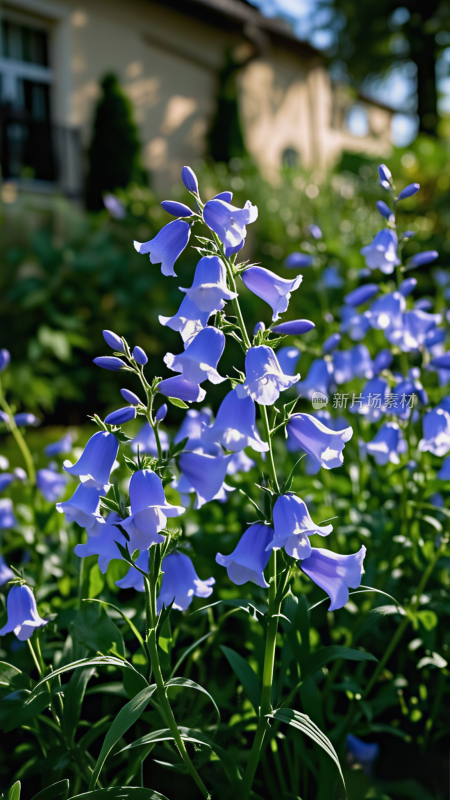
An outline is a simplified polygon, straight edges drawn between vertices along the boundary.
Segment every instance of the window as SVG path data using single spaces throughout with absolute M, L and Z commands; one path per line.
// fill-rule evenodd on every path
M 0 103 L 1 165 L 3 178 L 28 178 L 46 181 L 55 181 L 55 167 L 52 137 L 51 95 L 52 73 L 49 63 L 49 40 L 48 31 L 37 26 L 6 18 L 2 20 L 1 27 L 0 77 L 1 81 Z

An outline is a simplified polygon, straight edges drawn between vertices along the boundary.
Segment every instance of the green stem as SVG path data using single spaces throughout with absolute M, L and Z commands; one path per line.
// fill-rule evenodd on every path
M 0 405 L 9 418 L 6 424 L 7 428 L 12 434 L 15 439 L 24 459 L 29 481 L 31 485 L 35 485 L 36 481 L 36 475 L 34 466 L 32 456 L 23 436 L 15 423 L 14 416 L 10 407 L 5 398 L 0 381 Z
M 268 419 L 267 408 L 265 405 L 259 405 L 262 422 L 264 430 L 265 439 L 269 445 L 268 458 L 267 462 L 272 480 L 274 485 L 274 487 L 279 493 L 279 487 L 274 460 L 273 451 Z

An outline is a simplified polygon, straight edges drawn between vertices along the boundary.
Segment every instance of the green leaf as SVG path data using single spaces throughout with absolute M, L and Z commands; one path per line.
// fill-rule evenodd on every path
M 184 409 L 188 409 L 189 407 L 185 402 L 178 398 L 171 397 L 167 397 L 168 402 L 172 404 L 173 406 Z
M 95 672 L 95 668 L 91 666 L 84 669 L 76 670 L 72 675 L 68 683 L 64 688 L 64 709 L 62 717 L 62 729 L 68 741 L 73 744 L 76 731 L 80 718 L 81 708 L 87 685 L 90 679 Z
M 210 693 L 200 685 L 189 679 L 181 677 L 171 678 L 165 685 L 167 689 L 172 686 L 181 686 L 187 688 L 194 689 L 205 694 L 209 698 L 213 704 L 217 714 L 218 720 L 218 725 L 220 722 L 220 711 L 214 699 Z
M 347 660 L 358 661 L 371 661 L 378 662 L 378 659 L 370 653 L 343 646 L 335 645 L 324 647 L 319 649 L 310 655 L 306 663 L 306 671 L 302 676 L 302 681 L 306 681 L 310 677 L 318 670 L 331 661 L 342 658 Z
M 103 507 L 120 515 L 121 515 L 121 510 L 120 506 L 116 501 L 111 499 L 107 497 L 100 497 L 100 502 Z
M 16 691 L 2 698 L 0 702 L 0 729 L 4 732 L 8 732 L 15 729 L 28 722 L 49 706 L 49 695 L 47 687 L 42 687 L 36 692 L 36 686 L 33 692 L 24 689 Z
M 32 685 L 30 678 L 13 665 L 0 661 L 0 687 L 10 687 L 16 689 L 30 689 Z
M 306 715 L 290 709 L 280 708 L 271 714 L 267 715 L 268 717 L 287 724 L 307 736 L 327 753 L 337 766 L 343 783 L 345 788 L 345 783 L 338 757 L 335 750 L 329 739 L 311 719 Z
M 67 800 L 69 791 L 69 780 L 65 779 L 47 787 L 34 796 L 31 800 Z
M 429 631 L 433 630 L 438 624 L 438 618 L 435 612 L 429 609 L 417 611 L 416 615 L 426 630 Z
M 94 598 L 101 593 L 104 587 L 105 583 L 105 577 L 101 572 L 98 563 L 94 563 L 90 570 L 89 575 L 89 598 Z
M 97 657 L 82 659 L 59 668 L 50 673 L 35 686 L 33 692 L 35 692 L 47 682 L 52 679 L 71 670 L 91 666 L 115 666 L 121 669 L 130 670 L 144 680 L 142 675 L 140 675 L 128 661 L 111 656 L 100 656 Z
M 168 456 L 170 458 L 176 455 L 181 452 L 184 448 L 188 441 L 188 437 L 185 438 L 177 443 L 171 443 L 169 450 Z
M 94 788 L 100 773 L 108 755 L 112 749 L 122 737 L 139 718 L 145 709 L 151 696 L 156 689 L 156 685 L 148 686 L 141 691 L 119 711 L 106 736 L 90 782 L 90 789 Z
M 129 626 L 138 640 L 141 646 L 144 647 L 144 642 L 142 637 L 140 633 L 130 618 L 118 607 L 113 604 L 103 600 L 94 598 L 90 598 L 89 600 L 85 600 L 85 602 L 94 602 L 99 603 L 105 607 L 109 607 L 113 609 L 122 616 Z
M 70 800 L 168 800 L 165 796 L 153 790 L 145 788 L 128 787 L 115 787 L 99 789 L 74 796 Z
M 124 656 L 125 650 L 122 636 L 119 630 L 109 617 L 101 606 L 86 603 L 82 605 L 72 625 L 72 629 L 74 640 L 95 651 L 106 655 L 110 653 L 116 655 Z
M 7 796 L 7 800 L 20 800 L 21 790 L 21 785 L 20 781 L 18 781 L 12 785 L 9 791 Z
M 230 648 L 221 645 L 220 648 L 224 654 L 233 670 L 241 683 L 247 696 L 252 704 L 257 715 L 260 704 L 261 700 L 262 687 L 260 681 L 247 661 L 240 655 Z
M 382 624 L 390 617 L 401 612 L 398 606 L 391 604 L 372 608 L 358 625 L 355 631 L 354 640 L 356 640 L 369 631 L 373 631 L 373 635 L 377 634 Z

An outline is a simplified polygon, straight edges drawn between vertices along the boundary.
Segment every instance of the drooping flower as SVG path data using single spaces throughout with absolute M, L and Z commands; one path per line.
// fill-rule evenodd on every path
M 75 545 L 74 551 L 76 555 L 83 558 L 93 555 L 98 555 L 98 565 L 101 572 L 105 574 L 108 568 L 110 561 L 114 559 L 123 559 L 115 542 L 119 542 L 122 546 L 126 547 L 126 539 L 115 523 L 122 524 L 122 518 L 112 511 L 108 516 L 104 523 L 99 525 L 95 536 L 89 536 L 87 543 Z
M 406 308 L 406 303 L 404 295 L 397 291 L 377 298 L 366 313 L 371 327 L 375 329 L 383 330 L 387 333 L 391 330 L 398 329 L 402 324 L 402 315 Z
M 187 289 L 179 287 L 201 312 L 208 313 L 208 317 L 214 312 L 222 309 L 226 301 L 230 300 L 237 297 L 237 293 L 229 290 L 227 285 L 226 270 L 224 262 L 217 256 L 204 256 L 198 263 L 195 272 L 193 282 L 191 287 Z
M 54 502 L 62 496 L 66 488 L 68 477 L 64 474 L 60 474 L 53 470 L 48 468 L 44 468 L 37 471 L 36 476 L 36 480 L 37 486 L 41 493 L 48 502 Z
M 112 425 L 118 426 L 126 423 L 136 418 L 136 410 L 135 406 L 128 406 L 117 410 L 111 413 L 105 417 L 105 423 Z
M 303 319 L 295 320 L 284 322 L 272 327 L 272 331 L 277 334 L 294 335 L 301 335 L 308 332 L 314 328 L 315 324 L 309 320 Z
M 407 452 L 407 444 L 403 437 L 403 433 L 398 424 L 394 422 L 387 422 L 382 425 L 375 436 L 373 440 L 365 445 L 365 449 L 374 457 L 377 464 L 383 466 L 388 463 L 399 464 L 400 460 L 399 455 Z
M 163 360 L 169 368 L 176 372 L 180 372 L 184 380 L 192 384 L 200 384 L 207 379 L 215 385 L 227 379 L 219 375 L 216 368 L 225 347 L 225 337 L 223 332 L 213 327 L 207 327 L 200 331 L 190 343 L 182 354 L 175 355 L 168 352 Z
M 190 237 L 191 230 L 189 224 L 183 220 L 177 219 L 165 225 L 152 240 L 144 243 L 134 242 L 135 249 L 141 254 L 149 254 L 150 262 L 153 264 L 161 263 L 161 271 L 164 276 L 176 276 L 174 269 L 174 264 L 187 245 Z
M 332 380 L 333 374 L 332 364 L 324 359 L 315 359 L 311 365 L 307 376 L 305 380 L 299 382 L 296 387 L 299 394 L 305 397 L 311 398 L 315 392 L 319 392 L 328 396 L 329 387 Z
M 227 472 L 228 464 L 232 457 L 231 455 L 225 456 L 215 456 L 203 453 L 195 452 L 185 452 L 181 454 L 179 461 L 179 467 L 185 480 L 186 486 L 179 484 L 178 489 L 182 493 L 192 491 L 188 487 L 192 487 L 196 492 L 197 497 L 195 507 L 199 508 L 206 503 L 214 499 L 218 499 L 217 495 L 221 492 Z
M 212 426 L 204 428 L 201 437 L 203 441 L 222 444 L 227 450 L 235 452 L 243 449 L 248 446 L 258 452 L 266 452 L 269 448 L 268 444 L 262 440 L 256 426 L 256 413 L 254 401 L 249 397 L 239 398 L 235 388 L 226 395 L 219 408 L 216 419 Z
M 347 333 L 353 341 L 359 341 L 363 339 L 371 326 L 367 317 L 367 312 L 361 314 L 352 307 L 346 305 L 341 308 L 341 329 L 342 333 Z
M 179 399 L 185 402 L 202 402 L 206 395 L 206 391 L 197 384 L 185 380 L 182 375 L 162 380 L 158 385 L 158 391 L 165 396 L 171 398 L 171 397 Z
M 307 268 L 312 266 L 314 262 L 314 257 L 301 252 L 293 252 L 285 259 L 284 266 L 289 269 L 294 269 Z
M 200 441 L 202 437 L 202 431 L 205 426 L 211 425 L 212 419 L 212 411 L 208 408 L 203 408 L 200 410 L 192 409 L 188 410 L 178 431 L 174 438 L 174 442 L 178 443 L 187 437 L 188 441 L 186 448 L 191 450 L 190 443 L 193 441 Z
M 53 457 L 60 454 L 65 454 L 71 452 L 73 445 L 73 436 L 69 433 L 64 435 L 61 439 L 56 442 L 50 444 L 45 447 L 44 450 L 45 455 L 49 457 Z
M 203 581 L 198 577 L 191 559 L 183 553 L 175 552 L 165 557 L 162 564 L 163 577 L 157 603 L 157 611 L 160 612 L 163 606 L 168 607 L 173 601 L 173 609 L 185 611 L 190 605 L 194 596 L 206 598 L 212 594 L 215 579 L 211 577 Z
M 14 573 L 10 568 L 5 561 L 4 557 L 0 553 L 0 586 L 2 586 L 11 580 L 16 577 Z
M 364 544 L 357 553 L 349 555 L 341 555 L 322 548 L 313 548 L 310 556 L 301 562 L 301 569 L 315 583 L 327 593 L 330 598 L 331 602 L 328 610 L 333 611 L 345 606 L 349 598 L 349 588 L 355 589 L 359 587 L 363 571 L 363 563 L 366 552 Z
M 203 212 L 203 218 L 205 222 L 219 237 L 225 246 L 226 255 L 232 254 L 226 251 L 241 246 L 246 237 L 246 226 L 256 220 L 258 215 L 258 211 L 257 207 L 252 205 L 250 201 L 247 201 L 243 209 L 236 208 L 226 201 L 219 199 L 212 199 L 206 203 Z
M 171 317 L 159 316 L 159 320 L 161 324 L 179 332 L 186 347 L 202 329 L 206 327 L 208 320 L 211 315 L 208 311 L 201 311 L 196 304 L 187 295 L 183 300 L 176 314 Z
M 165 497 L 162 481 L 156 473 L 148 469 L 136 471 L 132 476 L 129 488 L 131 515 L 121 522 L 122 527 L 126 530 L 130 537 L 130 542 L 129 546 L 130 552 L 149 549 L 152 545 L 163 542 L 165 538 L 158 532 L 166 526 L 166 517 L 176 517 L 184 513 L 185 509 L 181 506 L 175 506 L 168 503 Z
M 423 405 L 428 404 L 428 399 L 427 394 L 418 378 L 420 377 L 420 370 L 414 368 L 409 371 L 409 376 L 405 378 L 401 378 L 394 388 L 389 407 L 389 413 L 394 415 L 403 419 L 408 419 L 417 399 Z
M 281 392 L 289 388 L 299 380 L 300 375 L 288 376 L 283 373 L 274 351 L 269 346 L 261 345 L 249 349 L 246 354 L 245 363 L 246 381 L 242 384 L 238 384 L 236 391 L 238 398 L 242 399 L 247 396 L 262 405 L 271 405 L 276 402 Z
M 358 344 L 349 350 L 343 351 L 335 351 L 333 354 L 333 374 L 335 382 L 339 385 L 351 381 L 354 377 L 370 379 L 373 375 L 373 364 L 368 350 L 366 346 L 362 344 Z
M 87 443 L 82 454 L 76 463 L 72 465 L 69 460 L 64 462 L 64 468 L 69 474 L 80 476 L 81 479 L 92 481 L 98 488 L 105 486 L 109 483 L 110 474 L 117 455 L 119 443 L 116 437 L 111 433 L 99 431 L 91 437 Z
M 350 762 L 355 763 L 360 765 L 364 773 L 370 778 L 372 774 L 374 765 L 379 755 L 380 749 L 379 745 L 376 743 L 367 743 L 349 733 L 346 740 L 346 747 Z
M 31 589 L 26 585 L 14 585 L 9 592 L 7 600 L 7 622 L 0 630 L 0 636 L 13 632 L 20 641 L 25 641 L 31 637 L 36 628 L 46 625 L 48 621 L 41 618 L 38 613 L 35 598 Z
M 148 453 L 154 456 L 158 456 L 158 450 L 154 431 L 147 421 L 141 428 L 138 433 L 131 442 L 131 448 L 134 453 L 140 452 L 141 454 Z M 163 451 L 167 451 L 169 448 L 169 439 L 166 432 L 162 430 L 159 430 L 159 435 L 161 446 Z
M 389 228 L 385 228 L 377 233 L 372 242 L 368 245 L 362 248 L 360 252 L 365 257 L 366 263 L 368 268 L 373 269 L 379 268 L 384 274 L 391 274 L 396 266 L 400 265 L 400 260 L 397 254 L 398 242 L 398 238 L 395 232 Z
M 283 279 L 274 273 L 262 267 L 249 267 L 241 276 L 244 283 L 251 292 L 262 299 L 271 306 L 273 313 L 272 320 L 275 321 L 279 318 L 280 314 L 287 310 L 292 292 L 296 290 L 300 285 L 303 279 L 301 275 L 292 280 Z
M 344 297 L 344 300 L 347 305 L 354 307 L 364 304 L 373 298 L 379 291 L 379 287 L 377 284 L 369 283 L 355 289 Z
M 328 469 L 337 468 L 343 464 L 343 450 L 346 443 L 352 438 L 353 430 L 350 426 L 340 431 L 334 431 L 327 427 L 320 419 L 305 413 L 299 413 L 292 416 L 287 426 L 287 432 L 305 452 L 317 459 L 323 468 Z
M 116 584 L 119 588 L 126 589 L 133 588 L 137 591 L 141 592 L 145 591 L 143 575 L 138 570 L 133 567 L 130 568 L 124 577 L 116 582 Z M 149 550 L 143 550 L 134 562 L 138 568 L 147 573 L 148 573 L 149 561 Z
M 445 456 L 450 450 L 450 414 L 442 408 L 437 407 L 424 415 L 423 422 L 423 438 L 419 442 L 419 450 L 423 452 L 429 451 L 437 456 Z
M 415 309 L 405 312 L 402 316 L 401 322 L 397 327 L 389 326 L 385 333 L 387 339 L 393 344 L 397 346 L 404 352 L 409 352 L 417 350 L 426 342 L 428 336 L 442 320 L 441 314 L 430 314 L 420 309 Z
M 369 422 L 374 422 L 380 419 L 387 410 L 387 401 L 389 394 L 389 385 L 385 379 L 378 377 L 373 377 L 364 387 L 357 401 L 353 403 L 350 409 L 351 413 L 357 413 L 365 417 Z
M 8 498 L 2 498 L 0 501 L 0 529 L 7 529 L 12 528 L 18 523 L 14 515 L 12 499 Z
M 263 588 L 268 588 L 269 585 L 265 579 L 264 572 L 271 555 L 267 548 L 274 535 L 273 528 L 257 523 L 250 526 L 244 533 L 234 551 L 228 556 L 217 553 L 216 562 L 227 569 L 228 578 L 238 586 L 250 581 Z
M 314 523 L 311 518 L 307 507 L 303 500 L 291 493 L 279 497 L 276 502 L 273 511 L 274 537 L 267 549 L 277 549 L 284 548 L 288 555 L 296 559 L 304 559 L 310 556 L 312 548 L 308 537 L 314 534 L 326 536 L 334 529 L 332 525 L 319 526 Z
M 104 491 L 103 485 L 99 488 L 89 483 L 80 483 L 74 494 L 69 500 L 55 504 L 59 513 L 64 513 L 68 522 L 75 522 L 81 527 L 86 529 L 90 535 L 98 533 L 97 529 L 99 525 L 103 525 L 103 519 L 100 515 L 99 501 Z
M 297 348 L 290 346 L 281 347 L 277 352 L 277 358 L 282 371 L 286 375 L 292 375 L 296 374 L 296 369 L 300 354 L 300 352 Z

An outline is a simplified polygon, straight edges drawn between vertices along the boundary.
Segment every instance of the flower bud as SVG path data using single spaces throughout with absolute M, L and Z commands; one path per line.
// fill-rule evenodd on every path
M 414 183 L 409 185 L 399 193 L 397 200 L 401 200 L 406 199 L 410 197 L 415 195 L 420 189 L 420 184 Z
M 136 346 L 133 350 L 132 354 L 134 359 L 139 365 L 144 366 L 148 363 L 148 358 L 143 349 L 138 346 Z
M 260 321 L 255 325 L 253 333 L 256 336 L 259 331 L 263 331 L 265 330 L 265 326 L 264 322 Z
M 121 389 L 120 391 L 123 398 L 129 403 L 133 406 L 138 406 L 141 402 L 138 396 L 132 392 L 127 389 Z
M 384 201 L 377 201 L 376 204 L 377 209 L 381 215 L 382 216 L 387 219 L 394 215 L 392 211 L 389 207 Z
M 114 350 L 125 353 L 125 348 L 122 339 L 118 335 L 113 332 L 108 330 L 103 330 L 103 336 L 107 344 Z
M 305 268 L 313 265 L 314 259 L 312 256 L 299 252 L 293 252 L 285 259 L 284 266 L 289 269 Z
M 158 410 L 155 415 L 155 419 L 157 422 L 161 422 L 165 419 L 168 409 L 168 408 L 167 404 L 163 404 Z
M 9 351 L 5 349 L 1 349 L 0 352 L 0 372 L 4 371 L 8 366 L 10 362 L 10 355 Z
M 136 417 L 136 408 L 133 406 L 127 406 L 109 414 L 105 419 L 105 423 L 112 425 L 120 425 L 130 421 Z
M 112 371 L 118 371 L 127 365 L 120 359 L 116 357 L 104 356 L 106 357 L 98 357 L 93 359 L 93 363 L 102 368 Z
M 174 201 L 162 201 L 161 204 L 165 211 L 175 217 L 189 217 L 193 215 L 193 211 L 186 205 L 182 203 Z
M 193 193 L 198 194 L 198 182 L 195 174 L 191 168 L 185 165 L 182 170 L 181 175 L 183 183 L 188 190 Z
M 419 267 L 435 261 L 439 255 L 437 251 L 425 251 L 415 254 L 410 260 L 408 266 L 412 266 Z

